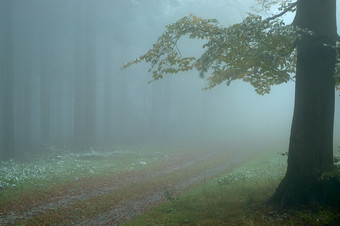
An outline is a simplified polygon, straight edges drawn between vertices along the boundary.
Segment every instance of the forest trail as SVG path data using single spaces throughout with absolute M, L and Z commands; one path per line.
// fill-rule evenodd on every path
M 62 224 L 91 225 L 116 225 L 134 218 L 139 215 L 144 213 L 153 207 L 163 202 L 174 198 L 186 190 L 196 185 L 203 183 L 208 179 L 218 176 L 224 173 L 249 159 L 249 155 L 242 152 L 234 153 L 228 153 L 220 151 L 211 151 L 208 153 L 202 153 L 174 161 L 163 162 L 158 168 L 146 170 L 133 171 L 117 175 L 108 181 L 91 181 L 89 186 L 75 187 L 63 191 L 44 201 L 28 205 L 20 210 L 13 210 L 6 212 L 0 213 L 0 225 L 10 225 L 20 223 L 37 223 L 41 217 L 46 224 L 46 216 L 51 216 L 52 222 L 58 222 Z M 111 199 L 109 204 L 106 203 Z

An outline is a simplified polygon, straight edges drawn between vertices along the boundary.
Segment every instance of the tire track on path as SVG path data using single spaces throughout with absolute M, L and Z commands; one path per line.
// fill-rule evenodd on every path
M 203 154 L 195 158 L 183 163 L 184 162 L 179 161 L 174 164 L 167 165 L 167 163 L 165 163 L 163 168 L 149 172 L 146 174 L 141 174 L 138 172 L 130 174 L 122 180 L 111 181 L 108 185 L 105 185 L 98 188 L 89 190 L 85 189 L 72 189 L 67 193 L 60 196 L 52 197 L 49 201 L 40 203 L 32 204 L 32 208 L 28 209 L 16 211 L 10 211 L 6 213 L 0 212 L 0 225 L 10 225 L 27 220 L 33 217 L 41 214 L 48 211 L 52 211 L 61 208 L 66 207 L 76 202 L 81 201 L 85 201 L 89 199 L 94 197 L 103 195 L 125 187 L 132 186 L 142 181 L 149 180 L 156 177 L 166 174 L 170 173 L 177 170 L 188 167 L 197 162 L 209 157 L 212 154 Z
M 166 200 L 165 189 L 158 189 L 149 194 L 145 195 L 136 199 L 126 200 L 121 200 L 121 202 L 112 209 L 98 215 L 92 218 L 81 221 L 75 222 L 76 225 L 118 225 L 122 223 L 132 219 L 146 212 L 151 209 L 151 208 L 160 204 Z M 224 172 L 231 169 L 244 162 L 248 157 L 241 155 L 231 159 L 228 161 L 223 163 L 201 171 L 197 173 L 194 177 L 186 178 L 175 183 L 168 185 L 167 189 L 171 191 L 175 196 L 181 194 L 186 190 L 196 185 L 203 183 L 207 180 L 222 174 Z M 186 165 L 187 168 L 190 165 Z M 199 161 L 203 161 L 203 159 Z

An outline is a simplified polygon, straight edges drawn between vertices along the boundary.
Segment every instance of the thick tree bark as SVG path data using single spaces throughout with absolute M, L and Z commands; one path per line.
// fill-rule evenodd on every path
M 301 205 L 307 205 L 312 207 L 322 204 L 330 205 L 329 188 L 325 188 L 325 183 L 319 180 L 319 175 L 333 167 L 333 135 L 334 113 L 334 98 L 335 94 L 334 77 L 333 77 L 336 59 L 336 50 L 330 46 L 335 46 L 337 36 L 336 29 L 336 0 L 299 0 L 297 7 L 297 11 L 294 24 L 302 28 L 306 28 L 314 32 L 312 36 L 305 35 L 302 39 L 297 41 L 297 49 L 298 53 L 297 58 L 295 102 L 288 157 L 288 168 L 285 176 L 271 200 L 283 206 L 301 207 Z

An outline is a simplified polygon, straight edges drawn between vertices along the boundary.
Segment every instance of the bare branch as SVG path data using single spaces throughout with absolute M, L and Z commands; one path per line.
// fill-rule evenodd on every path
M 181 52 L 177 45 L 177 41 L 175 45 L 175 46 L 178 52 L 181 59 L 183 59 Z
M 265 19 L 264 22 L 268 22 L 277 18 L 280 17 L 293 9 L 297 5 L 298 1 L 297 1 L 293 3 L 288 7 L 280 13 L 273 16 Z

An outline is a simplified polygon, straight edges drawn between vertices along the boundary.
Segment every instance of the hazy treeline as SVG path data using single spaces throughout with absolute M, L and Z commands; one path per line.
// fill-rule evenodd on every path
M 163 30 L 164 26 L 189 13 L 198 13 L 203 17 L 217 17 L 224 23 L 231 24 L 240 20 L 249 9 L 248 0 L 238 4 L 234 1 L 212 1 L 168 0 L 164 1 L 152 0 L 28 0 L 0 0 L 0 127 L 0 149 L 1 159 L 7 159 L 29 154 L 50 145 L 88 151 L 90 147 L 153 143 L 191 143 L 206 140 L 213 142 L 219 140 L 241 142 L 247 139 L 257 139 L 263 131 L 281 138 L 286 143 L 289 131 L 292 103 L 292 89 L 289 85 L 289 95 L 275 102 L 269 97 L 257 97 L 251 89 L 236 84 L 236 88 L 225 91 L 225 87 L 202 93 L 205 82 L 193 73 L 186 73 L 182 76 L 164 79 L 163 81 L 147 84 L 151 77 L 147 72 L 146 65 L 140 65 L 121 72 L 121 66 L 127 61 L 145 52 L 152 44 Z M 190 52 L 200 53 L 198 46 L 183 40 L 183 53 Z M 263 126 L 263 123 L 277 120 L 277 124 Z M 285 90 L 278 90 L 277 95 L 281 95 Z M 274 131 L 281 131 L 278 135 Z
M 45 145 L 72 146 L 79 148 L 94 146 L 98 143 L 110 144 L 127 139 L 128 122 L 129 118 L 138 113 L 129 108 L 135 104 L 134 99 L 129 97 L 129 91 L 132 87 L 124 73 L 119 70 L 126 59 L 133 38 L 129 33 L 132 25 L 136 23 L 135 3 L 131 1 L 112 1 L 108 0 L 94 1 L 87 0 L 81 1 L 60 0 L 56 1 L 36 0 L 0 0 L 1 49 L 0 53 L 1 85 L 1 153 L 5 158 L 14 157 Z M 138 80 L 138 75 L 134 79 Z

